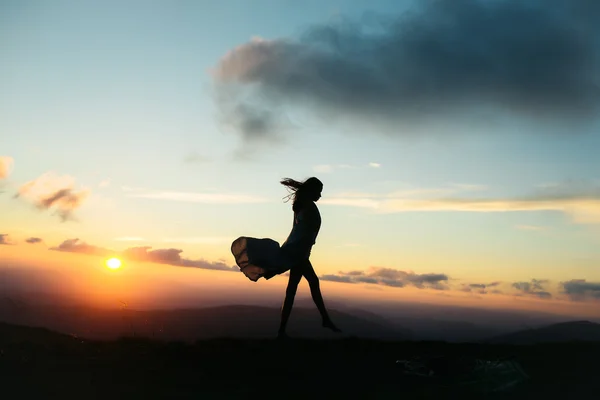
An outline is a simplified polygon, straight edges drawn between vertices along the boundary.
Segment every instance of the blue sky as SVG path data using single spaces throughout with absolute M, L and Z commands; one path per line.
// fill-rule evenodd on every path
M 349 120 L 318 119 L 311 108 L 287 108 L 300 122 L 301 128 L 285 136 L 287 143 L 246 143 L 240 134 L 225 129 L 219 122 L 214 72 L 228 53 L 258 37 L 273 41 L 300 38 L 308 26 L 346 19 L 368 21 L 375 14 L 399 14 L 410 6 L 410 2 L 314 1 L 229 1 L 222 2 L 110 1 L 0 2 L 0 156 L 11 157 L 15 164 L 4 183 L 8 192 L 47 173 L 72 177 L 76 185 L 91 192 L 75 213 L 77 221 L 62 222 L 49 212 L 42 212 L 7 194 L 0 196 L 2 230 L 17 236 L 48 236 L 55 244 L 74 236 L 99 246 L 114 248 L 143 243 L 157 247 L 176 246 L 194 257 L 231 260 L 228 243 L 240 235 L 271 237 L 283 242 L 291 226 L 290 205 L 280 202 L 286 192 L 277 182 L 283 177 L 305 178 L 316 174 L 326 183 L 321 210 L 325 221 L 314 258 L 322 274 L 378 266 L 427 273 L 442 273 L 464 280 L 586 279 L 600 282 L 600 237 L 598 204 L 600 179 L 598 120 L 592 115 L 589 126 L 532 119 L 508 111 L 493 109 L 481 119 L 467 109 L 445 117 L 431 112 L 413 126 L 392 125 L 400 134 L 389 133 L 389 125 Z M 452 198 L 508 202 L 528 198 L 541 201 L 555 198 L 552 189 L 571 199 L 592 198 L 584 217 L 574 223 L 571 212 L 534 207 L 529 211 L 503 212 L 475 212 L 467 204 L 462 211 L 398 210 L 398 203 L 388 212 L 357 206 L 356 199 L 381 202 L 380 196 L 395 193 L 401 199 L 424 199 L 438 202 Z M 141 237 L 141 241 L 123 242 L 122 237 Z M 222 204 L 225 198 L 239 204 Z

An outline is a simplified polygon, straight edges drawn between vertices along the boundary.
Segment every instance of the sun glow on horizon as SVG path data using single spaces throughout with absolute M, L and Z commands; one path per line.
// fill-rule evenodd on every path
M 116 269 L 120 268 L 122 264 L 120 260 L 116 258 L 111 258 L 106 261 L 106 266 L 111 269 Z

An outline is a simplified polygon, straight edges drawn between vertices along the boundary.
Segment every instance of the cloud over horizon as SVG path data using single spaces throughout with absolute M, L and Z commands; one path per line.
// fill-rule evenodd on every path
M 427 289 L 445 290 L 447 287 L 444 282 L 448 282 L 449 277 L 445 274 L 430 273 L 424 274 L 418 274 L 391 268 L 375 267 L 370 267 L 365 271 L 357 270 L 346 272 L 340 271 L 336 274 L 326 274 L 321 276 L 320 279 L 325 280 L 344 283 L 360 283 L 375 284 L 394 287 L 399 287 L 412 286 L 420 289 L 429 288 Z
M 196 192 L 163 191 L 140 189 L 136 189 L 124 188 L 127 197 L 153 199 L 184 202 L 212 204 L 251 204 L 267 202 L 269 200 L 262 197 L 253 195 L 234 193 Z
M 479 283 L 475 283 L 463 284 L 461 291 L 470 293 L 474 292 L 478 294 L 486 294 L 490 292 L 490 288 L 495 288 L 502 283 L 498 281 L 497 281 L 486 284 Z M 490 293 L 499 294 L 503 293 L 499 289 L 492 289 Z
M 545 289 L 545 285 L 549 283 L 549 281 L 544 279 L 533 279 L 528 282 L 523 281 L 521 282 L 516 282 L 512 283 L 512 287 L 518 291 L 520 295 L 527 295 L 537 297 L 541 299 L 548 299 L 552 297 L 552 294 Z
M 56 247 L 51 247 L 50 250 L 100 256 L 105 257 L 112 257 L 117 256 L 130 261 L 148 262 L 183 267 L 188 267 L 215 270 L 228 271 L 239 271 L 239 268 L 235 266 L 229 266 L 222 261 L 212 262 L 201 259 L 195 260 L 180 257 L 183 250 L 174 248 L 156 249 L 152 250 L 152 246 L 140 246 L 128 248 L 120 252 L 107 249 L 92 245 L 76 238 L 66 240 Z
M 9 235 L 7 234 L 0 234 L 0 245 L 10 245 L 12 244 L 9 239 Z
M 594 300 L 600 300 L 600 282 L 589 282 L 584 279 L 575 279 L 565 282 L 560 282 L 564 292 L 571 300 L 578 301 L 583 301 L 591 299 Z
M 330 125 L 338 120 L 352 118 L 393 135 L 404 135 L 407 131 L 404 127 L 446 117 L 453 118 L 468 109 L 472 117 L 479 111 L 498 111 L 540 122 L 583 124 L 597 117 L 600 103 L 600 23 L 600 4 L 592 0 L 544 1 L 423 0 L 415 3 L 409 11 L 394 17 L 376 16 L 365 22 L 342 21 L 314 25 L 297 38 L 253 39 L 229 51 L 217 64 L 212 72 L 216 88 L 215 99 L 225 122 L 231 125 L 247 141 L 268 138 L 272 143 L 282 136 L 278 133 L 293 126 L 290 110 L 300 110 Z M 394 129 L 383 130 L 385 124 Z
M 581 224 L 600 224 L 600 184 L 576 185 L 570 183 L 566 183 L 540 189 L 527 195 L 510 198 L 457 197 L 465 189 L 451 188 L 402 190 L 386 194 L 378 194 L 355 192 L 337 194 L 320 200 L 320 204 L 329 205 L 365 208 L 377 213 L 424 212 L 512 212 L 535 211 L 550 211 L 561 212 L 568 215 L 575 222 Z

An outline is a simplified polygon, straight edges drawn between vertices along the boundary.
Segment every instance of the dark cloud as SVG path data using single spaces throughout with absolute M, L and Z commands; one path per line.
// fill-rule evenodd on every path
M 12 244 L 9 239 L 9 235 L 7 234 L 0 234 L 0 245 L 10 245 Z
M 204 260 L 193 260 L 182 258 L 181 254 L 184 250 L 172 248 L 151 250 L 151 247 L 147 246 L 128 248 L 122 254 L 124 258 L 132 260 L 158 263 L 184 267 L 191 267 L 205 269 L 228 271 L 239 271 L 239 268 L 233 266 L 229 266 L 223 262 L 211 262 Z
M 565 282 L 560 282 L 563 289 L 563 293 L 567 294 L 571 300 L 578 301 L 583 301 L 589 299 L 600 300 L 600 282 L 589 282 L 584 279 L 575 279 Z
M 529 295 L 545 299 L 553 297 L 547 290 L 543 287 L 550 281 L 544 280 L 533 279 L 529 282 L 524 281 L 520 282 L 513 282 L 512 287 L 518 290 L 522 294 Z
M 594 0 L 511 0 L 499 1 L 477 0 L 420 0 L 407 12 L 397 16 L 371 18 L 370 24 L 345 21 L 313 26 L 298 38 L 268 40 L 254 39 L 232 50 L 220 60 L 214 71 L 216 98 L 223 120 L 242 133 L 245 139 L 273 139 L 280 130 L 292 124 L 287 110 L 306 110 L 311 116 L 329 123 L 350 116 L 379 127 L 386 121 L 394 134 L 403 134 L 403 126 L 468 110 L 471 116 L 479 109 L 505 111 L 539 121 L 585 122 L 596 116 L 600 102 L 600 45 L 600 3 Z
M 52 250 L 102 256 L 104 257 L 115 256 L 121 257 L 126 260 L 164 264 L 175 266 L 227 271 L 239 271 L 238 267 L 228 265 L 221 261 L 213 262 L 200 259 L 196 260 L 192 260 L 180 257 L 183 250 L 171 248 L 163 249 L 153 249 L 149 246 L 132 247 L 120 252 L 114 251 L 88 244 L 76 238 L 66 240 L 58 246 L 49 249 Z
M 488 293 L 490 288 L 497 287 L 501 282 L 498 281 L 486 284 L 479 283 L 463 284 L 463 286 L 461 290 L 465 292 L 474 292 L 480 294 L 486 294 Z M 501 292 L 497 290 L 493 290 L 492 293 L 499 293 Z
M 341 271 L 336 274 L 330 274 L 321 276 L 321 280 L 326 280 L 347 283 L 365 283 L 396 287 L 412 286 L 423 289 L 426 288 L 441 290 L 448 289 L 443 282 L 448 281 L 448 276 L 444 274 L 418 274 L 389 268 L 371 267 L 365 271 L 353 271 L 345 272 Z
M 29 237 L 31 238 L 27 238 L 25 241 L 30 244 L 34 244 L 41 243 L 43 240 L 41 238 L 35 237 Z

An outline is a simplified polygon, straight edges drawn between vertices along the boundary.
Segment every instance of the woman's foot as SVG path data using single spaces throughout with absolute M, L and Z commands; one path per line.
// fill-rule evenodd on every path
M 340 333 L 342 332 L 332 321 L 328 320 L 329 321 L 323 321 L 322 326 L 325 328 L 331 329 L 333 332 Z

